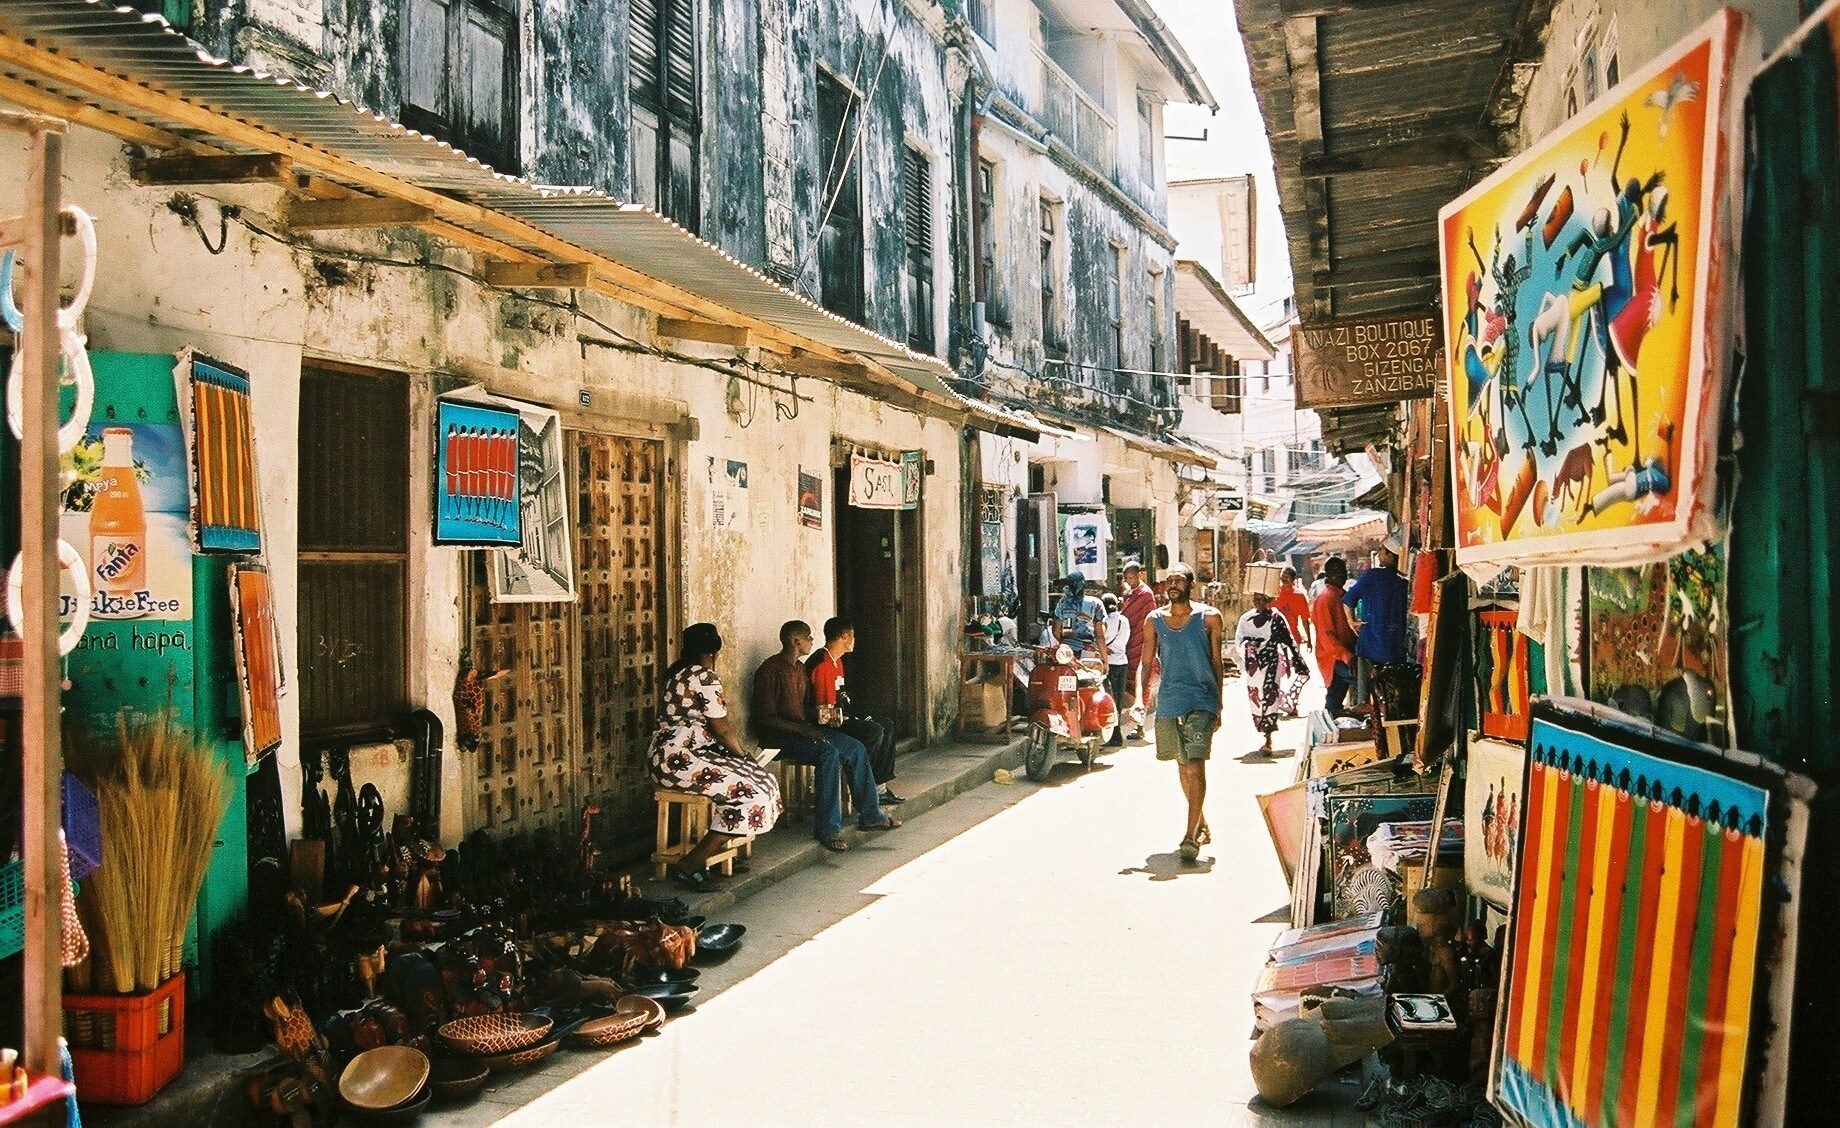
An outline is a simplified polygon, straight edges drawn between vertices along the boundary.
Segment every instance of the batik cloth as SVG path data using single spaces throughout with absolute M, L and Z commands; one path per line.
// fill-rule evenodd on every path
M 721 684 L 713 670 L 694 664 L 674 674 L 666 686 L 659 727 L 650 752 L 651 775 L 661 788 L 704 794 L 716 806 L 711 829 L 724 834 L 762 834 L 771 829 L 784 809 L 776 780 L 764 766 L 726 752 L 709 732 L 708 721 L 727 716 Z
M 1247 612 L 1240 620 L 1236 632 L 1254 726 L 1262 734 L 1276 731 L 1281 716 L 1295 715 L 1298 696 L 1306 676 L 1301 656 L 1284 617 L 1268 607 Z

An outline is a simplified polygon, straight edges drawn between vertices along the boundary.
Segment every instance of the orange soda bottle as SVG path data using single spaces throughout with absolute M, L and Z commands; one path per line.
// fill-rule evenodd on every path
M 146 588 L 147 524 L 133 459 L 131 429 L 111 426 L 103 431 L 104 453 L 97 493 L 92 501 L 90 523 L 90 557 L 99 607 L 134 607 L 136 594 Z

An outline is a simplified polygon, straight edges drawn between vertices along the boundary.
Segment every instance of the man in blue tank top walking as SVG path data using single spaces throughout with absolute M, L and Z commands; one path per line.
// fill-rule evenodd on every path
M 1185 564 L 1176 564 L 1166 573 L 1165 586 L 1170 604 L 1151 613 L 1146 620 L 1150 627 L 1144 640 L 1143 667 L 1148 672 L 1160 661 L 1162 678 L 1154 695 L 1157 759 L 1176 761 L 1187 808 L 1186 830 L 1179 848 L 1184 861 L 1193 862 L 1211 837 L 1203 813 L 1206 785 L 1205 770 L 1213 738 L 1223 716 L 1222 619 L 1218 611 L 1207 604 L 1191 602 L 1193 571 Z

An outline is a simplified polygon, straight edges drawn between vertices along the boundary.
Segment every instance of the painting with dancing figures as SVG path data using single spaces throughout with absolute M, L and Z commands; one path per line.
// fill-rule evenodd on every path
M 1716 531 L 1711 508 L 1717 436 L 1716 404 L 1727 380 L 1727 324 L 1736 309 L 1721 270 L 1732 261 L 1724 202 L 1729 193 L 1728 87 L 1744 18 L 1728 8 L 1677 46 L 1440 212 L 1441 265 L 1460 563 L 1529 562 L 1567 554 L 1571 563 L 1626 564 L 1654 558 Z

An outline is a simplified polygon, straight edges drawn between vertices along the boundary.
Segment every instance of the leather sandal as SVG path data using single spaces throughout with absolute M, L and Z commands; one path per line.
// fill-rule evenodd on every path
M 846 852 L 849 848 L 848 843 L 840 833 L 826 836 L 820 836 L 815 840 L 825 849 L 835 852 Z
M 1194 837 L 1185 837 L 1179 845 L 1179 854 L 1183 861 L 1192 863 L 1198 860 L 1199 854 L 1199 845 Z

